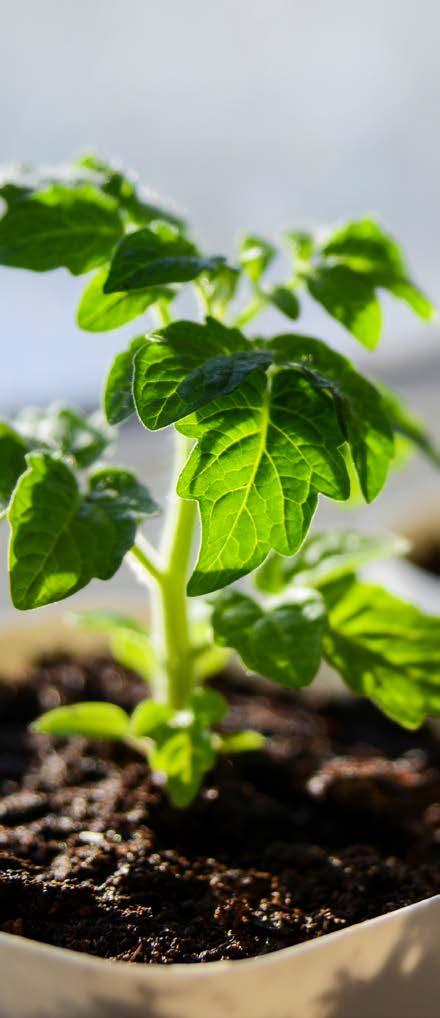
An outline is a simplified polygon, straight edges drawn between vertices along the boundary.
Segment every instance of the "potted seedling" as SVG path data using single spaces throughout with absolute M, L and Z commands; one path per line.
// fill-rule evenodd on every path
M 427 730 L 417 751 L 409 733 L 440 713 L 440 621 L 358 576 L 370 561 L 406 550 L 402 540 L 350 532 L 309 533 L 320 495 L 346 504 L 354 492 L 370 504 L 382 490 L 395 460 L 396 438 L 418 448 L 438 464 L 439 456 L 421 425 L 392 393 L 366 379 L 347 358 L 297 326 L 304 293 L 316 301 L 370 351 L 377 346 L 383 325 L 379 293 L 386 290 L 427 321 L 434 315 L 431 303 L 412 281 L 398 245 L 371 217 L 320 233 L 289 231 L 285 266 L 274 246 L 256 235 L 245 236 L 233 261 L 199 252 L 180 217 L 155 203 L 121 170 L 88 156 L 64 171 L 12 173 L 1 185 L 0 264 L 41 272 L 61 268 L 89 277 L 77 311 L 78 325 L 92 334 L 137 321 L 135 338 L 114 358 L 103 387 L 103 415 L 88 416 L 61 403 L 42 410 L 33 408 L 0 425 L 0 511 L 10 529 L 9 562 L 11 598 L 16 610 L 33 610 L 67 598 L 96 578 L 108 581 L 125 561 L 149 593 L 144 622 L 119 612 L 76 613 L 76 625 L 108 634 L 116 665 L 89 665 L 47 660 L 30 681 L 1 695 L 15 763 L 4 784 L 0 840 L 2 1016 L 168 1016 L 190 1018 L 384 1015 L 391 998 L 402 1015 L 434 1015 L 432 946 L 438 927 L 435 856 L 436 742 Z M 175 459 L 160 545 L 154 547 L 142 531 L 143 521 L 160 512 L 153 490 L 131 471 L 107 462 L 117 426 L 134 414 L 150 433 L 167 427 L 174 435 Z M 295 693 L 312 683 L 323 661 L 340 675 L 350 691 L 376 705 L 330 707 L 317 716 Z M 353 718 L 363 727 L 366 716 L 377 752 L 350 756 L 347 747 L 368 737 L 347 731 Z M 255 320 L 268 307 L 282 315 L 278 334 L 263 338 Z M 233 651 L 249 674 L 229 685 L 219 676 Z M 173 308 L 182 288 L 194 293 L 194 317 L 176 317 Z M 395 742 L 391 760 L 380 754 L 378 730 Z M 33 735 L 23 736 L 23 720 L 32 720 Z M 123 666 L 139 676 L 123 680 Z

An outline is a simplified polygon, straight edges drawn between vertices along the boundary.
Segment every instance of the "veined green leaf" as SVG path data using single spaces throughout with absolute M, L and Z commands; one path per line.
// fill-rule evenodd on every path
M 403 538 L 392 536 L 363 535 L 356 532 L 346 531 L 333 531 L 321 533 L 316 533 L 307 539 L 300 551 L 291 559 L 271 553 L 259 569 L 255 578 L 257 589 L 274 594 L 278 593 L 291 584 L 303 587 L 320 588 L 340 577 L 354 573 L 371 561 L 392 556 L 404 555 L 408 549 L 408 542 Z
M 317 301 L 357 339 L 368 349 L 374 350 L 379 342 L 382 326 L 382 314 L 380 305 L 376 297 L 374 287 L 368 279 L 364 278 L 346 265 L 339 264 L 330 266 L 321 265 L 309 271 L 306 278 L 307 287 L 312 297 Z
M 108 267 L 94 275 L 83 292 L 77 311 L 77 323 L 83 330 L 91 332 L 102 332 L 116 329 L 138 317 L 142 314 L 159 299 L 173 297 L 172 291 L 166 288 L 151 288 L 128 293 L 120 292 L 108 294 L 103 292 L 103 285 L 108 274 Z
M 133 339 L 125 350 L 115 356 L 104 384 L 103 403 L 105 415 L 109 424 L 114 425 L 120 423 L 135 413 L 133 393 L 134 360 L 137 353 L 147 342 L 145 334 L 141 334 Z
M 294 594 L 284 603 L 265 609 L 251 598 L 235 590 L 221 591 L 215 601 L 213 613 L 213 626 L 216 640 L 222 645 L 232 647 L 237 650 L 246 666 L 289 688 L 296 688 L 308 685 L 317 673 L 321 658 L 321 644 L 326 622 L 325 604 L 317 591 L 301 591 Z
M 201 378 L 197 375 L 193 384 L 185 380 L 207 362 L 235 352 L 241 353 L 248 343 L 239 330 L 227 328 L 209 317 L 204 325 L 188 321 L 175 322 L 156 333 L 150 341 L 144 344 L 135 358 L 134 367 L 133 393 L 137 412 L 142 423 L 151 430 L 162 428 L 186 416 L 195 409 L 211 399 L 209 387 L 209 378 L 205 378 L 205 388 L 201 388 Z M 223 372 L 221 382 L 226 385 L 233 382 L 227 368 Z M 215 369 L 211 376 L 211 386 L 215 387 Z M 237 385 L 245 374 L 242 368 Z M 220 360 L 220 368 L 224 367 L 224 361 Z
M 379 391 L 357 372 L 349 360 L 334 351 L 321 341 L 303 336 L 286 334 L 277 337 L 267 344 L 280 363 L 292 362 L 302 364 L 315 378 L 315 384 L 327 386 L 335 400 L 343 431 L 350 446 L 352 456 L 358 475 L 363 495 L 367 502 L 371 502 L 381 490 L 385 482 L 394 453 L 393 433 L 385 404 Z
M 165 284 L 190 281 L 205 271 L 213 269 L 221 263 L 221 259 L 201 257 L 193 244 L 178 233 L 170 231 L 164 236 L 148 228 L 137 231 L 126 235 L 119 243 L 115 251 L 110 267 L 109 274 L 103 288 L 105 293 L 135 290 Z
M 153 504 L 147 491 L 126 471 L 109 470 L 98 472 L 90 478 L 88 492 L 81 494 L 74 474 L 66 464 L 47 453 L 36 452 L 28 455 L 28 468 L 18 482 L 9 510 L 11 533 L 9 564 L 12 599 L 15 607 L 25 610 L 63 599 L 86 585 L 92 578 L 109 579 L 116 571 L 133 543 L 139 518 Z
M 254 284 L 259 282 L 261 277 L 273 260 L 276 254 L 276 249 L 269 243 L 260 237 L 253 235 L 247 235 L 240 241 L 239 259 L 242 266 L 250 279 Z
M 425 615 L 415 607 L 401 600 L 379 587 L 357 582 L 352 577 L 337 582 L 323 591 L 328 610 L 328 628 L 323 640 L 323 653 L 329 664 L 337 670 L 355 693 L 369 697 L 391 718 L 408 728 L 416 728 L 429 716 L 440 715 L 440 618 Z
M 389 389 L 381 383 L 379 387 L 393 430 L 406 438 L 430 459 L 436 466 L 440 466 L 440 450 L 435 445 L 419 418 L 410 411 L 396 393 Z
M 105 262 L 124 230 L 116 202 L 89 184 L 76 187 L 53 184 L 47 190 L 35 193 L 13 204 L 0 221 L 0 264 L 19 267 L 36 271 L 45 271 L 64 266 L 76 275 L 87 272 Z
M 25 410 L 16 418 L 16 426 L 21 435 L 28 440 L 30 448 L 37 446 L 47 447 L 72 458 L 78 468 L 84 469 L 100 458 L 113 439 L 113 433 L 102 419 L 99 413 L 87 417 L 80 412 L 62 404 L 56 403 L 47 408 L 32 407 Z
M 26 469 L 26 455 L 28 448 L 21 435 L 4 422 L 0 422 L 0 514 L 6 509 L 9 503 L 11 495 L 20 476 Z
M 109 739 L 124 739 L 129 734 L 129 719 L 127 714 L 119 707 L 111 703 L 90 701 L 56 708 L 45 713 L 33 723 L 32 727 L 37 733 L 59 736 L 69 736 L 76 735 L 88 738 Z
M 337 499 L 346 499 L 349 493 L 349 481 L 341 449 L 344 439 L 331 401 L 323 390 L 314 387 L 295 370 L 282 371 L 269 383 L 262 369 L 255 371 L 234 393 L 210 404 L 178 424 L 178 431 L 199 440 L 178 482 L 178 493 L 184 498 L 193 498 L 199 501 L 202 525 L 202 542 L 196 569 L 187 588 L 191 595 L 206 593 L 225 585 L 256 568 L 272 548 L 283 554 L 293 554 L 303 541 L 316 506 L 319 491 Z

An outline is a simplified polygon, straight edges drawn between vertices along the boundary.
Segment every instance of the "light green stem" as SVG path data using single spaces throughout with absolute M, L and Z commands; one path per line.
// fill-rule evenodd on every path
M 179 498 L 175 492 L 176 482 L 191 446 L 187 439 L 176 433 L 176 455 L 175 470 L 160 556 L 163 565 L 157 582 L 153 587 L 151 595 L 152 630 L 157 659 L 157 669 L 154 682 L 154 696 L 178 710 L 184 707 L 188 700 L 194 684 L 194 666 L 189 627 L 186 587 L 191 561 L 196 513 L 196 502 Z
M 267 305 L 267 301 L 263 295 L 257 294 L 250 303 L 245 306 L 234 320 L 233 326 L 237 328 L 243 328 L 265 309 Z

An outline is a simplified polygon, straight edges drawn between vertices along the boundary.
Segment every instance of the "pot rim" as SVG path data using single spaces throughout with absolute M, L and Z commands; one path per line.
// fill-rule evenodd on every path
M 436 905 L 440 907 L 440 893 L 411 904 L 351 925 L 343 930 L 337 930 L 309 941 L 279 949 L 266 954 L 244 959 L 229 959 L 218 961 L 161 964 L 155 963 L 141 965 L 126 961 L 102 958 L 88 953 L 48 944 L 18 935 L 0 931 L 0 952 L 3 944 L 8 944 L 30 952 L 48 961 L 58 958 L 75 965 L 86 966 L 91 970 L 95 968 L 106 969 L 118 969 L 120 973 L 136 972 L 136 977 L 151 979 L 161 982 L 167 979 L 180 976 L 189 979 L 199 976 L 211 977 L 218 974 L 230 972 L 231 967 L 235 970 L 263 966 L 267 968 L 277 962 L 287 961 L 294 956 L 303 957 L 331 943 L 350 939 L 350 935 L 363 930 L 371 930 L 397 919 L 402 919 L 426 908 Z

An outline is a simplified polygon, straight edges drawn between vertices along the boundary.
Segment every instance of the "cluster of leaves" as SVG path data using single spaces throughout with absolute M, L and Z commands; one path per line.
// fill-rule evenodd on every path
M 358 580 L 357 570 L 376 559 L 404 553 L 407 545 L 401 539 L 364 536 L 348 532 L 322 533 L 309 538 L 296 556 L 287 559 L 272 553 L 254 576 L 260 596 L 260 601 L 236 589 L 223 590 L 214 600 L 211 622 L 218 648 L 234 648 L 247 670 L 262 673 L 287 689 L 298 689 L 311 684 L 323 660 L 337 670 L 352 691 L 373 700 L 387 716 L 410 729 L 417 728 L 428 716 L 440 713 L 440 619 L 426 615 L 381 588 Z M 165 704 L 147 698 L 137 706 L 131 717 L 115 705 L 91 702 L 53 709 L 35 723 L 36 731 L 57 736 L 81 735 L 97 739 L 118 739 L 137 746 L 147 757 L 153 770 L 165 775 L 169 794 L 176 806 L 185 807 L 198 791 L 207 772 L 212 769 L 217 754 L 260 750 L 265 739 L 255 731 L 218 732 L 227 711 L 226 701 L 215 689 L 197 685 L 185 709 L 177 712 Z M 113 653 L 122 663 L 136 669 L 147 680 L 154 666 L 154 650 L 143 627 L 132 619 L 114 615 L 88 614 L 77 617 L 78 624 L 111 632 Z M 198 674 L 199 681 L 216 671 L 222 662 L 212 659 Z
M 423 320 L 432 318 L 433 306 L 412 280 L 398 245 L 373 219 L 365 218 L 321 235 L 291 230 L 286 236 L 289 259 L 281 280 L 275 281 L 280 252 L 262 237 L 243 237 L 235 264 L 197 249 L 182 218 L 158 204 L 121 170 L 88 155 L 66 171 L 19 171 L 0 182 L 5 211 L 0 221 L 0 264 L 41 272 L 64 267 L 75 276 L 93 272 L 79 301 L 78 326 L 93 333 L 116 329 L 152 311 L 158 326 L 141 330 L 114 359 L 104 384 L 104 422 L 63 406 L 28 412 L 12 423 L 0 423 L 0 512 L 9 518 L 11 593 L 16 608 L 31 609 L 69 596 L 94 578 L 109 579 L 133 546 L 140 521 L 158 510 L 152 495 L 131 472 L 97 463 L 111 446 L 113 428 L 134 414 L 151 432 L 171 425 L 192 441 L 192 450 L 177 482 L 178 496 L 198 502 L 201 527 L 199 556 L 187 588 L 192 597 L 219 591 L 211 613 L 216 649 L 204 638 L 196 647 L 199 682 L 209 674 L 225 648 L 235 648 L 245 665 L 292 689 L 310 683 L 324 657 L 356 692 L 367 695 L 392 717 L 411 728 L 440 710 L 439 622 L 356 578 L 357 569 L 371 557 L 400 550 L 394 545 L 349 534 L 306 538 L 320 495 L 347 502 L 355 482 L 368 503 L 380 493 L 395 457 L 395 436 L 403 436 L 438 465 L 440 456 L 421 424 L 392 393 L 364 378 L 350 361 L 321 340 L 290 330 L 265 340 L 243 330 L 264 308 L 272 307 L 291 322 L 299 317 L 303 293 L 308 295 L 370 351 L 377 347 L 383 323 L 378 294 L 383 290 L 408 304 Z M 241 733 L 229 741 L 217 731 L 225 709 L 219 695 L 198 687 L 182 713 L 150 700 L 142 704 L 130 719 L 115 707 L 89 704 L 53 712 L 38 723 L 41 731 L 113 736 L 142 744 L 153 768 L 166 774 L 173 801 L 182 806 L 191 799 L 218 751 L 255 747 L 259 738 Z M 91 624 L 111 631 L 114 654 L 148 678 L 154 668 L 154 653 L 146 632 L 130 621 L 95 616 Z M 192 286 L 203 311 L 202 321 L 172 320 L 172 302 L 187 283 Z M 259 600 L 226 586 L 255 570 Z
M 198 792 L 205 776 L 212 768 L 218 754 L 256 751 L 265 743 L 263 737 L 254 731 L 243 731 L 229 735 L 220 733 L 212 728 L 221 724 L 228 710 L 227 702 L 219 692 L 209 688 L 198 687 L 193 692 L 185 710 L 177 712 L 165 704 L 146 699 L 140 702 L 130 717 L 120 708 L 110 703 L 86 702 L 67 707 L 54 708 L 33 725 L 37 732 L 59 736 L 80 735 L 96 739 L 120 740 L 139 748 L 147 757 L 153 772 L 166 776 L 167 790 L 174 804 L 181 808 L 187 806 Z

